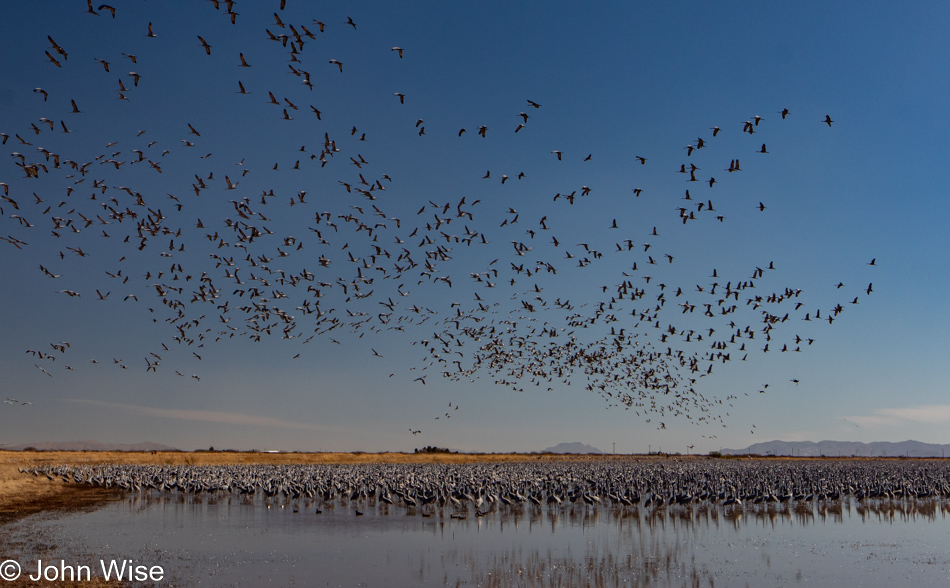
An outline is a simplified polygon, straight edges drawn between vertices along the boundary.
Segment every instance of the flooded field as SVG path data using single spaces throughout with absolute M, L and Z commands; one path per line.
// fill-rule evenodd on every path
M 505 469 L 408 469 L 401 481 L 384 482 L 368 496 L 352 483 L 345 490 L 311 497 L 293 491 L 130 491 L 128 497 L 101 510 L 50 519 L 38 515 L 7 526 L 4 531 L 23 551 L 16 555 L 25 572 L 36 573 L 36 560 L 99 565 L 100 558 L 163 568 L 165 577 L 158 585 L 259 586 L 877 586 L 950 584 L 950 502 L 939 494 L 797 497 L 793 493 L 729 504 L 731 496 L 706 495 L 687 500 L 672 494 L 672 503 L 656 504 L 652 493 L 595 491 L 601 483 L 586 471 L 525 469 L 540 486 L 555 483 L 573 489 L 576 482 L 587 490 L 565 493 L 560 503 L 516 480 L 512 492 L 476 490 L 472 503 L 421 504 L 425 495 L 406 490 L 407 481 L 441 473 L 443 484 Z M 339 481 L 360 469 L 334 469 L 337 482 L 327 485 L 343 490 Z M 701 471 L 662 470 L 668 474 L 695 476 Z M 826 465 L 821 471 L 829 481 L 838 475 Z M 457 494 L 467 495 L 470 489 L 458 484 Z M 623 475 L 613 467 L 606 479 Z
M 659 509 L 598 509 L 577 505 L 561 510 L 536 507 L 458 519 L 439 512 L 426 517 L 392 506 L 365 509 L 360 517 L 352 505 L 314 511 L 228 497 L 221 500 L 136 496 L 98 511 L 51 520 L 34 517 L 9 526 L 9 536 L 40 538 L 41 546 L 19 556 L 25 571 L 35 569 L 35 561 L 95 563 L 104 558 L 163 568 L 167 585 L 252 586 L 263 585 L 391 586 L 395 585 L 498 586 L 774 586 L 808 585 L 893 586 L 912 580 L 919 585 L 946 585 L 950 580 L 950 527 L 946 504 L 933 503 L 925 508 L 893 506 L 771 507 L 744 511 L 716 506 L 678 506 Z

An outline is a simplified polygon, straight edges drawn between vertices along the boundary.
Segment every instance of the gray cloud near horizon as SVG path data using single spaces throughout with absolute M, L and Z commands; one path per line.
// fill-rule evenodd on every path
M 323 428 L 314 424 L 289 421 L 271 417 L 219 411 L 186 409 L 165 409 L 87 399 L 70 399 L 66 402 L 85 404 L 117 409 L 141 415 L 175 419 L 218 423 L 248 425 L 289 429 L 314 430 Z
M 920 406 L 897 408 L 882 408 L 874 410 L 872 415 L 864 415 L 849 416 L 845 419 L 864 426 L 891 426 L 904 425 L 910 422 L 933 424 L 950 423 L 950 405 L 918 405 Z

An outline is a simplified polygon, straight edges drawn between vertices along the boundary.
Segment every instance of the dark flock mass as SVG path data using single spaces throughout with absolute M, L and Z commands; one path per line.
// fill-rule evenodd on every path
M 405 377 L 422 387 L 440 377 L 457 380 L 487 379 L 516 391 L 566 385 L 600 394 L 611 406 L 623 406 L 659 428 L 676 416 L 703 423 L 720 422 L 734 397 L 704 395 L 697 381 L 722 365 L 765 353 L 801 352 L 814 342 L 813 323 L 833 323 L 847 306 L 872 293 L 872 286 L 829 288 L 838 301 L 810 303 L 801 289 L 783 282 L 770 260 L 752 260 L 743 271 L 677 270 L 682 258 L 666 248 L 663 232 L 712 223 L 730 224 L 731 213 L 771 214 L 766 194 L 753 201 L 722 200 L 724 187 L 771 155 L 766 139 L 771 125 L 805 125 L 833 134 L 832 116 L 799 118 L 782 105 L 742 121 L 712 121 L 689 138 L 665 191 L 629 185 L 629 202 L 664 199 L 668 213 L 637 223 L 598 202 L 597 179 L 518 201 L 506 192 L 535 179 L 523 171 L 540 158 L 575 168 L 599 156 L 552 143 L 546 150 L 525 149 L 504 168 L 458 172 L 481 182 L 477 190 L 433 189 L 411 169 L 389 167 L 388 156 L 434 136 L 450 137 L 473 156 L 459 170 L 484 169 L 483 143 L 495 138 L 511 148 L 538 126 L 558 125 L 546 116 L 543 96 L 505 97 L 512 105 L 510 120 L 481 121 L 424 112 L 414 104 L 430 103 L 398 88 L 399 70 L 417 58 L 412 46 L 397 39 L 376 57 L 395 79 L 388 103 L 405 136 L 380 136 L 360 120 L 341 120 L 332 107 L 348 100 L 344 78 L 372 75 L 341 58 L 347 47 L 366 41 L 355 19 L 298 18 L 302 7 L 276 1 L 266 22 L 247 22 L 235 2 L 212 0 L 193 7 L 219 20 L 181 46 L 170 46 L 157 23 L 125 20 L 122 7 L 89 4 L 74 17 L 98 39 L 69 44 L 46 34 L 45 49 L 19 58 L 33 62 L 36 83 L 19 88 L 43 115 L 5 121 L 0 189 L 0 236 L 5 256 L 27 256 L 65 304 L 143 305 L 155 327 L 154 347 L 144 359 L 92 358 L 105 366 L 151 373 L 167 370 L 201 385 L 181 359 L 200 360 L 209 345 L 235 338 L 295 341 L 294 357 L 312 341 L 333 342 L 367 336 L 373 355 L 385 355 L 381 334 L 400 337 L 420 350 L 420 360 Z M 203 88 L 174 88 L 174 67 L 207 68 L 216 76 L 213 112 L 227 115 L 231 129 L 183 110 L 178 128 L 149 128 L 149 112 L 171 93 L 205 92 Z M 451 493 L 432 489 L 440 500 L 459 500 L 467 491 L 504 500 L 589 498 L 633 500 L 630 490 L 555 477 L 538 486 L 521 480 L 513 486 L 470 487 L 463 477 Z M 334 496 L 344 488 L 402 502 L 427 500 L 423 486 L 377 486 L 374 469 L 343 469 L 336 483 L 306 490 Z M 177 477 L 165 470 L 109 470 L 98 475 L 191 484 L 238 484 L 229 470 L 190 470 Z M 68 375 L 76 346 L 51 332 L 49 346 L 24 350 L 37 369 L 50 377 Z M 215 149 L 232 148 L 247 112 L 268 114 L 275 128 L 243 145 L 245 156 L 221 162 Z M 84 84 L 103 97 L 97 103 L 81 103 L 55 81 L 71 70 L 83 73 Z M 689 486 L 680 490 L 722 493 L 744 501 L 754 490 L 736 482 Z M 634 172 L 651 166 L 651 152 L 630 152 L 627 159 Z M 111 29 L 139 31 L 126 47 L 107 42 Z M 747 138 L 741 151 L 716 150 L 724 135 Z M 224 52 L 252 34 L 268 42 Z M 831 479 L 811 492 L 845 490 Z M 243 475 L 284 477 L 283 471 L 253 471 Z M 656 499 L 668 500 L 675 487 L 662 488 Z M 774 492 L 792 491 L 791 481 Z
M 148 494 L 216 498 L 237 496 L 266 505 L 308 509 L 320 514 L 329 507 L 352 508 L 358 516 L 366 508 L 379 508 L 383 515 L 401 508 L 408 514 L 430 515 L 436 512 L 456 518 L 535 509 L 607 508 L 652 509 L 712 505 L 741 510 L 795 506 L 825 508 L 853 501 L 870 505 L 944 504 L 950 497 L 950 467 L 944 461 L 798 460 L 743 461 L 737 460 L 696 460 L 692 461 L 519 463 L 454 465 L 437 464 L 391 465 L 323 465 L 145 466 L 139 465 L 49 466 L 20 469 L 21 473 L 76 483 Z

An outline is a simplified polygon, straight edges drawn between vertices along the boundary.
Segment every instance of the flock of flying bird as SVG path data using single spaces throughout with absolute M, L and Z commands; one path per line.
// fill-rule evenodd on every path
M 320 36 L 335 26 L 359 35 L 358 22 L 290 22 L 282 0 L 270 23 L 260 23 L 255 33 L 268 40 L 266 49 L 223 56 L 212 34 L 195 35 L 194 46 L 177 48 L 190 60 L 220 59 L 222 69 L 233 68 L 231 104 L 270 110 L 275 120 L 303 126 L 319 140 L 255 174 L 266 149 L 235 162 L 217 163 L 210 150 L 218 129 L 182 119 L 177 144 L 151 138 L 156 131 L 125 129 L 102 149 L 76 135 L 98 136 L 87 120 L 114 110 L 39 87 L 32 90 L 48 114 L 35 120 L 5 121 L 17 126 L 0 134 L 11 164 L 0 171 L 0 242 L 11 256 L 56 251 L 51 257 L 35 259 L 38 270 L 70 301 L 147 304 L 150 319 L 168 330 L 142 363 L 113 358 L 100 363 L 158 373 L 165 358 L 180 349 L 200 361 L 206 345 L 231 338 L 339 341 L 345 335 L 396 333 L 424 351 L 415 380 L 423 386 L 432 371 L 452 380 L 474 380 L 484 375 L 514 390 L 571 385 L 592 391 L 664 429 L 669 418 L 721 423 L 734 396 L 706 397 L 695 384 L 720 364 L 746 360 L 750 353 L 799 352 L 815 338 L 787 332 L 804 321 L 833 323 L 849 303 L 859 303 L 853 292 L 828 308 L 807 307 L 800 288 L 770 286 L 773 263 L 750 263 L 747 272 L 726 276 L 711 268 L 701 283 L 682 274 L 688 286 L 666 283 L 676 256 L 660 250 L 662 218 L 644 235 L 622 234 L 627 220 L 620 216 L 586 236 L 560 222 L 566 207 L 597 208 L 587 184 L 551 195 L 549 214 L 520 213 L 499 185 L 529 180 L 523 172 L 484 173 L 484 196 L 415 197 L 412 185 L 396 200 L 385 193 L 401 188 L 361 147 L 373 142 L 372 130 L 341 122 L 318 104 L 330 75 L 356 75 L 340 59 L 309 56 L 325 52 Z M 149 49 L 163 34 L 152 22 L 141 26 L 141 47 L 128 47 L 106 60 L 47 36 L 45 77 L 95 61 L 97 70 L 88 81 L 133 108 L 139 96 L 167 82 L 148 77 L 164 54 Z M 720 133 L 745 133 L 753 142 L 768 123 L 758 115 L 689 142 L 679 173 L 689 188 L 678 193 L 675 224 L 726 220 L 712 174 L 706 179 L 693 156 L 713 145 Z M 544 113 L 541 103 L 526 99 L 507 130 L 483 124 L 436 130 L 416 115 L 406 129 L 406 142 L 438 132 L 468 142 L 504 132 L 520 136 Z M 50 378 L 73 346 L 59 339 L 48 348 L 28 349 L 38 370 Z M 280 177 L 299 169 L 320 191 L 264 187 L 255 176 Z M 274 71 L 274 86 L 296 85 L 282 90 L 254 85 L 240 74 L 277 59 L 286 62 Z M 594 299 L 569 299 L 592 267 L 615 278 L 591 288 Z M 244 24 L 234 2 L 210 0 L 205 5 L 233 25 Z M 126 28 L 121 9 L 89 2 L 87 12 Z M 413 59 L 411 48 L 393 46 L 388 55 L 397 64 Z M 98 288 L 74 286 L 77 273 L 89 269 Z M 723 170 L 731 176 L 743 169 L 734 153 Z M 405 93 L 394 92 L 396 107 L 410 109 Z M 795 114 L 783 108 L 776 123 L 789 125 Z M 649 166 L 648 157 L 631 154 L 631 166 Z M 568 155 L 556 148 L 543 156 L 566 162 Z M 117 61 L 136 69 L 116 78 Z M 335 189 L 322 190 L 328 174 L 335 174 Z M 306 221 L 305 236 L 289 229 Z M 748 152 L 769 154 L 765 142 Z M 805 122 L 832 127 L 832 118 Z M 187 177 L 186 193 L 175 188 Z M 634 200 L 647 192 L 633 187 Z M 747 205 L 764 213 L 767 205 Z

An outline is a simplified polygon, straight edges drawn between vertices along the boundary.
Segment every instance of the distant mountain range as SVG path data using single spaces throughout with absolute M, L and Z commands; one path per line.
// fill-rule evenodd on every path
M 750 454 L 782 456 L 817 457 L 823 456 L 828 457 L 950 457 L 950 444 L 933 444 L 910 440 L 901 442 L 875 442 L 869 443 L 827 440 L 818 442 L 804 441 L 787 441 L 775 440 L 751 445 L 743 449 L 721 449 L 723 455 L 739 455 Z M 96 441 L 75 441 L 73 442 L 55 442 L 29 443 L 6 446 L 0 445 L 0 450 L 21 451 L 27 449 L 34 449 L 44 451 L 127 451 L 131 452 L 170 451 L 180 450 L 163 444 L 148 442 L 129 444 L 103 443 Z M 543 449 L 542 453 L 567 454 L 603 454 L 604 452 L 596 447 L 579 442 L 560 443 Z
M 161 444 L 148 442 L 133 444 L 119 444 L 103 443 L 95 441 L 75 441 L 73 442 L 50 442 L 4 446 L 0 446 L 0 449 L 19 451 L 29 448 L 45 451 L 157 451 L 179 451 L 175 448 Z
M 950 456 L 950 444 L 933 444 L 910 440 L 902 442 L 876 442 L 868 443 L 824 440 L 819 442 L 803 441 L 795 442 L 775 440 L 751 445 L 744 449 L 724 449 L 720 452 L 725 455 L 757 454 L 764 455 L 813 457 L 824 456 L 828 457 L 847 456 L 872 457 L 939 457 Z
M 569 443 L 559 443 L 559 444 L 542 450 L 542 453 L 571 454 L 601 454 L 604 452 L 597 448 L 580 442 L 573 442 Z

